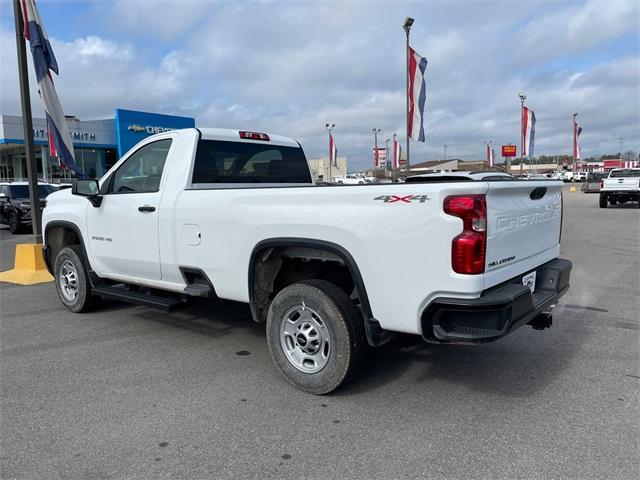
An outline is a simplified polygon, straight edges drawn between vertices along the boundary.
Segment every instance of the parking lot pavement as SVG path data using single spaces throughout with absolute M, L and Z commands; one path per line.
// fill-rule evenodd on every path
M 110 302 L 93 314 L 75 315 L 60 307 L 53 283 L 29 287 L 1 284 L 1 412 L 0 477 L 4 479 L 107 478 L 445 478 L 638 478 L 639 390 L 639 210 L 634 207 L 598 209 L 598 196 L 566 191 L 562 255 L 574 262 L 571 289 L 555 312 L 553 328 L 540 332 L 526 327 L 493 344 L 477 347 L 431 346 L 409 338 L 375 352 L 359 380 L 335 394 L 323 397 L 307 395 L 288 385 L 271 364 L 263 326 L 252 323 L 247 306 L 200 303 L 168 315 L 146 308 Z M 16 237 L 0 230 L 1 268 L 10 267 Z

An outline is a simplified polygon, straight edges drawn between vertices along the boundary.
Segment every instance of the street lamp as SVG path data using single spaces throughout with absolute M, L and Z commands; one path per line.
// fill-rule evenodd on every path
M 443 145 L 444 155 L 444 161 L 448 160 L 447 159 L 447 149 L 448 145 L 446 144 Z
M 331 135 L 332 131 L 335 126 L 335 124 L 331 123 L 333 124 L 326 123 L 326 125 L 325 126 L 329 133 L 329 158 L 328 156 L 329 164 L 329 182 L 332 182 L 332 161 L 331 157 L 333 154 L 331 143 Z M 324 173 L 324 168 L 323 170 L 323 175 Z M 337 162 L 337 159 L 334 160 Z
M 379 161 L 378 150 L 377 135 L 383 130 L 374 128 L 373 127 L 372 132 L 374 135 L 374 158 L 375 164 L 374 168 L 379 168 Z
M 410 145 L 409 138 L 410 140 L 409 131 L 409 49 L 410 51 L 409 42 L 410 31 L 415 19 L 407 16 L 403 24 L 403 28 L 406 34 L 406 92 L 405 90 L 406 98 L 406 118 L 405 116 L 406 124 L 406 170 L 408 174 L 410 171 Z
M 527 97 L 522 91 L 518 95 L 521 101 L 521 154 L 520 171 L 520 175 L 523 175 L 524 151 L 524 116 L 523 118 L 524 112 L 524 103 Z

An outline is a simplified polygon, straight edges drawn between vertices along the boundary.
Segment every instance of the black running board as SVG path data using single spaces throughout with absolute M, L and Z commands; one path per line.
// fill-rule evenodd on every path
M 122 301 L 134 304 L 142 305 L 167 311 L 172 311 L 185 303 L 182 300 L 174 297 L 162 296 L 133 291 L 127 289 L 122 287 L 112 286 L 101 286 L 92 288 L 92 294 L 103 297 Z

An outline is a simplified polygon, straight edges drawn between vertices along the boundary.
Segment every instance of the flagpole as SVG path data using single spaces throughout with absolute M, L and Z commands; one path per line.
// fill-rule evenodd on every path
M 521 114 L 520 112 L 521 125 L 520 133 L 521 139 L 521 150 L 520 173 L 521 179 L 523 174 L 524 154 L 524 144 L 525 140 L 524 138 L 525 134 L 524 129 L 524 94 L 521 97 Z
M 34 152 L 33 130 L 29 86 L 25 41 L 23 33 L 24 31 L 24 26 L 19 0 L 13 0 L 15 24 L 17 55 L 20 90 L 22 117 L 22 123 L 26 157 L 31 209 L 32 228 L 36 243 L 42 243 L 41 226 L 41 217 L 40 204 L 38 192 L 37 173 L 37 167 Z
M 406 67 L 405 71 L 406 75 L 406 168 L 407 176 L 410 172 L 410 148 L 409 117 L 409 50 L 410 48 L 409 43 L 410 29 L 414 22 L 414 18 L 406 17 L 403 27 L 406 34 Z

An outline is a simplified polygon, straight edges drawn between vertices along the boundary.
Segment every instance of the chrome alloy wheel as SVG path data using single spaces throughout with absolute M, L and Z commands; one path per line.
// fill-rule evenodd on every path
M 316 373 L 323 369 L 328 361 L 331 352 L 329 332 L 325 323 L 318 313 L 306 306 L 303 301 L 302 305 L 292 307 L 283 315 L 280 328 L 280 343 L 285 354 L 290 363 L 297 369 L 305 373 Z
M 60 269 L 59 280 L 60 290 L 67 301 L 74 302 L 78 294 L 78 274 L 76 268 L 71 261 L 65 260 Z

